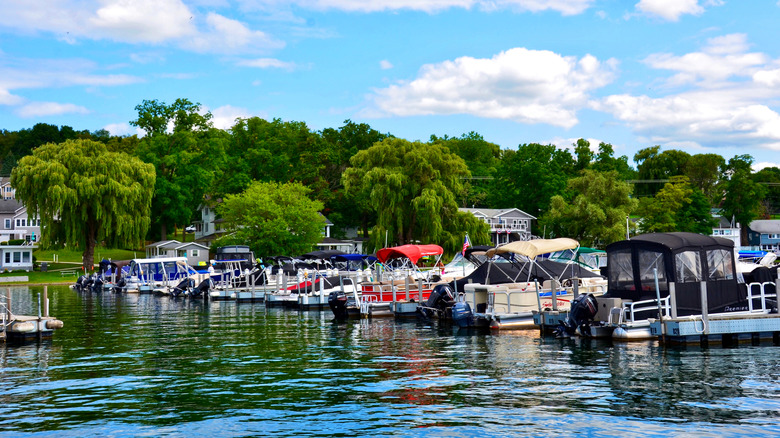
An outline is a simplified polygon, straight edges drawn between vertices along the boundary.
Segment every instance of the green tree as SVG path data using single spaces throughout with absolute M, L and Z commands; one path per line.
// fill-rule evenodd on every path
M 718 188 L 721 169 L 725 167 L 726 161 L 722 156 L 715 154 L 696 154 L 691 156 L 685 166 L 684 173 L 689 179 L 692 186 L 696 188 L 703 193 L 710 204 L 718 204 L 722 195 Z
M 574 153 L 576 157 L 576 161 L 575 166 L 576 170 L 583 170 L 588 168 L 593 160 L 594 154 L 590 148 L 590 142 L 580 137 L 574 145 Z
M 766 194 L 766 188 L 752 179 L 752 168 L 753 158 L 749 155 L 739 155 L 730 159 L 722 171 L 725 179 L 722 183 L 724 196 L 721 205 L 723 216 L 727 218 L 732 218 L 741 225 L 742 233 L 742 245 L 747 244 L 747 229 L 749 224 L 759 216 L 762 202 Z
M 570 190 L 566 197 L 559 195 L 552 197 L 550 209 L 539 221 L 554 237 L 568 237 L 576 239 L 585 246 L 605 245 L 624 238 L 626 234 L 626 220 L 637 207 L 637 200 L 630 198 L 631 186 L 620 178 L 616 170 L 603 173 L 585 169 L 580 176 L 569 180 L 568 185 Z
M 372 231 L 368 249 L 383 247 L 386 234 L 390 236 L 390 244 L 405 244 L 418 242 L 439 244 L 449 251 L 457 251 L 465 233 L 469 234 L 475 244 L 488 242 L 487 226 L 470 214 L 458 211 L 456 197 L 463 189 L 462 178 L 470 176 L 465 161 L 440 145 L 415 142 L 394 138 L 388 138 L 363 151 L 358 152 L 351 160 L 351 165 L 343 175 L 345 189 L 356 196 L 367 200 L 377 215 L 377 223 Z
M 465 206 L 485 205 L 491 185 L 490 180 L 494 175 L 501 156 L 500 146 L 486 141 L 480 134 L 472 131 L 457 138 L 431 136 L 430 143 L 438 144 L 447 148 L 464 160 L 471 174 L 472 179 L 465 181 L 463 195 L 459 204 Z
M 595 159 L 591 164 L 590 168 L 600 172 L 617 171 L 621 179 L 628 180 L 635 179 L 636 175 L 636 171 L 628 164 L 628 157 L 624 155 L 619 157 L 614 157 L 614 149 L 612 145 L 607 143 L 601 142 L 597 153 Z
M 544 145 L 533 143 L 519 145 L 516 151 L 505 150 L 491 187 L 489 205 L 494 208 L 506 208 L 515 207 L 537 217 L 543 212 L 548 210 L 551 198 L 556 195 L 562 195 L 566 189 L 568 178 L 572 176 L 575 163 L 573 158 L 568 150 L 560 149 L 553 145 Z
M 776 167 L 768 167 L 760 170 L 753 175 L 753 180 L 766 188 L 766 195 L 762 203 L 762 208 L 763 212 L 762 217 L 770 219 L 771 215 L 780 213 L 780 168 Z
M 166 134 L 171 123 L 174 132 L 183 131 L 205 131 L 211 128 L 212 113 L 200 114 L 201 108 L 199 103 L 192 103 L 188 99 L 180 98 L 170 105 L 157 100 L 145 100 L 135 107 L 139 117 L 129 123 L 146 131 L 147 137 L 156 134 Z
M 51 247 L 63 244 L 83 249 L 82 263 L 85 269 L 91 270 L 94 265 L 94 250 L 96 243 L 102 242 L 111 247 L 131 246 L 135 248 L 139 246 L 149 227 L 152 191 L 155 181 L 154 167 L 128 155 L 108 151 L 103 143 L 87 140 L 69 140 L 59 144 L 50 143 L 36 148 L 32 154 L 21 159 L 11 175 L 11 184 L 16 190 L 16 197 L 27 206 L 29 217 L 40 217 L 42 228 L 41 247 Z
M 361 228 L 364 236 L 368 236 L 369 225 L 375 220 L 375 216 L 367 203 L 346 193 L 342 181 L 341 176 L 349 165 L 349 159 L 358 152 L 366 149 L 390 136 L 373 129 L 367 124 L 353 122 L 345 119 L 344 125 L 337 129 L 327 128 L 321 132 L 326 148 L 326 159 L 319 174 L 327 184 L 327 192 L 331 195 L 322 200 L 325 204 L 323 213 L 336 225 L 331 233 L 335 236 L 344 236 L 347 228 Z
M 689 154 L 683 151 L 675 150 L 660 151 L 660 146 L 655 146 L 642 149 L 635 154 L 634 160 L 637 164 L 637 178 L 643 181 L 666 180 L 676 175 L 683 175 L 685 171 L 687 163 L 690 158 Z M 636 192 L 637 196 L 653 196 L 664 186 L 665 181 L 657 182 L 645 182 L 638 184 Z
M 227 229 L 227 235 L 217 240 L 217 245 L 248 244 L 256 254 L 261 257 L 276 255 L 298 255 L 311 251 L 312 247 L 321 240 L 324 223 L 324 218 L 319 212 L 324 205 L 320 202 L 309 198 L 311 190 L 299 183 L 294 182 L 288 183 L 264 182 L 255 181 L 241 194 L 227 194 L 222 203 L 217 206 L 217 212 L 222 218 Z
M 170 105 L 154 100 L 146 100 L 136 107 L 138 118 L 130 123 L 145 130 L 148 134 L 135 147 L 135 155 L 144 161 L 154 165 L 157 175 L 152 206 L 153 227 L 159 232 L 160 239 L 167 239 L 168 229 L 188 224 L 207 190 L 211 186 L 215 170 L 223 161 L 224 143 L 218 140 L 227 137 L 219 131 L 211 128 L 211 114 L 200 115 L 200 104 L 194 104 L 186 99 L 178 99 Z M 173 132 L 168 134 L 168 124 L 173 124 Z M 124 145 L 112 142 L 112 147 L 119 147 Z M 132 140 L 126 140 L 129 144 L 124 146 L 132 145 Z
M 710 207 L 703 194 L 696 188 L 691 186 L 686 176 L 673 176 L 654 197 L 641 198 L 638 213 L 641 219 L 639 227 L 641 232 L 649 233 L 654 232 L 666 232 L 683 231 L 710 234 L 716 222 L 710 212 Z

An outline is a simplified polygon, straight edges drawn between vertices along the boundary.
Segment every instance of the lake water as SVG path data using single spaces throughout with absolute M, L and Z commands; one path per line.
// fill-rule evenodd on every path
M 780 348 L 770 345 L 731 348 L 661 347 L 656 342 L 628 343 L 542 337 L 535 330 L 499 334 L 464 332 L 450 326 L 415 321 L 369 320 L 335 323 L 330 312 L 303 312 L 265 308 L 262 303 L 205 302 L 152 296 L 80 293 L 65 287 L 49 287 L 52 314 L 66 323 L 50 343 L 0 347 L 0 437 L 291 436 L 429 436 L 433 437 L 534 436 L 642 437 L 651 436 L 768 436 L 780 434 Z M 37 314 L 37 297 L 43 288 L 14 289 L 12 307 L 16 313 Z

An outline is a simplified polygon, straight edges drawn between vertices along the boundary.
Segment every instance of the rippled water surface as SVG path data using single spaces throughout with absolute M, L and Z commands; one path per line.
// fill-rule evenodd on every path
M 79 293 L 64 287 L 50 287 L 51 313 L 66 323 L 50 343 L 0 347 L 0 437 L 23 436 L 182 436 L 634 436 L 767 436 L 780 434 L 780 348 L 770 345 L 703 349 L 698 347 L 664 348 L 655 343 L 614 344 L 610 342 L 542 337 L 535 331 L 492 334 L 459 331 L 450 326 L 414 321 L 376 320 L 335 323 L 330 312 L 303 312 L 265 308 L 261 303 L 205 302 L 152 296 Z M 37 297 L 42 288 L 12 290 L 14 312 L 37 314 Z

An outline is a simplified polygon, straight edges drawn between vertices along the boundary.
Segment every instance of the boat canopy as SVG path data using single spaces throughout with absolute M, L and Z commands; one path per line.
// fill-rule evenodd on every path
M 515 241 L 490 250 L 486 254 L 488 258 L 492 258 L 492 256 L 497 254 L 512 253 L 522 255 L 527 257 L 533 259 L 542 254 L 571 249 L 575 249 L 580 245 L 576 240 L 568 238 L 558 238 L 554 239 L 537 239 L 526 241 Z
M 382 264 L 390 260 L 400 258 L 408 258 L 412 263 L 416 264 L 420 258 L 426 256 L 439 255 L 443 255 L 443 249 L 441 246 L 432 244 L 422 245 L 407 244 L 405 245 L 380 249 L 376 254 L 378 259 Z
M 669 296 L 669 284 L 675 284 L 678 315 L 701 314 L 701 283 L 705 281 L 707 288 L 707 304 L 710 312 L 721 312 L 725 309 L 747 308 L 744 298 L 745 292 L 739 289 L 734 257 L 734 243 L 728 239 L 685 232 L 655 233 L 635 236 L 630 239 L 612 243 L 606 247 L 608 258 L 608 292 L 604 296 L 638 301 L 656 299 L 655 280 L 657 274 L 659 292 L 662 298 Z
M 345 253 L 339 250 L 317 250 L 319 251 L 314 251 L 301 255 L 298 259 L 305 260 L 330 260 L 332 257 L 344 255 Z

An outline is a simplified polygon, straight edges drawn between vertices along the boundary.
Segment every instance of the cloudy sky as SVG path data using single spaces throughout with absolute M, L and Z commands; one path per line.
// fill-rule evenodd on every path
M 780 1 L 774 0 L 72 0 L 3 0 L 0 16 L 0 129 L 17 130 L 42 122 L 93 131 L 104 127 L 114 134 L 135 134 L 128 122 L 137 117 L 134 107 L 149 98 L 169 103 L 184 97 L 212 112 L 216 126 L 229 129 L 236 117 L 256 116 L 305 122 L 313 130 L 341 126 L 346 119 L 370 124 L 374 129 L 411 140 L 428 140 L 431 134 L 455 136 L 474 131 L 507 149 L 531 142 L 569 146 L 579 137 L 614 144 L 617 154 L 632 157 L 638 149 L 655 145 L 694 153 L 751 154 L 759 167 L 780 164 Z

